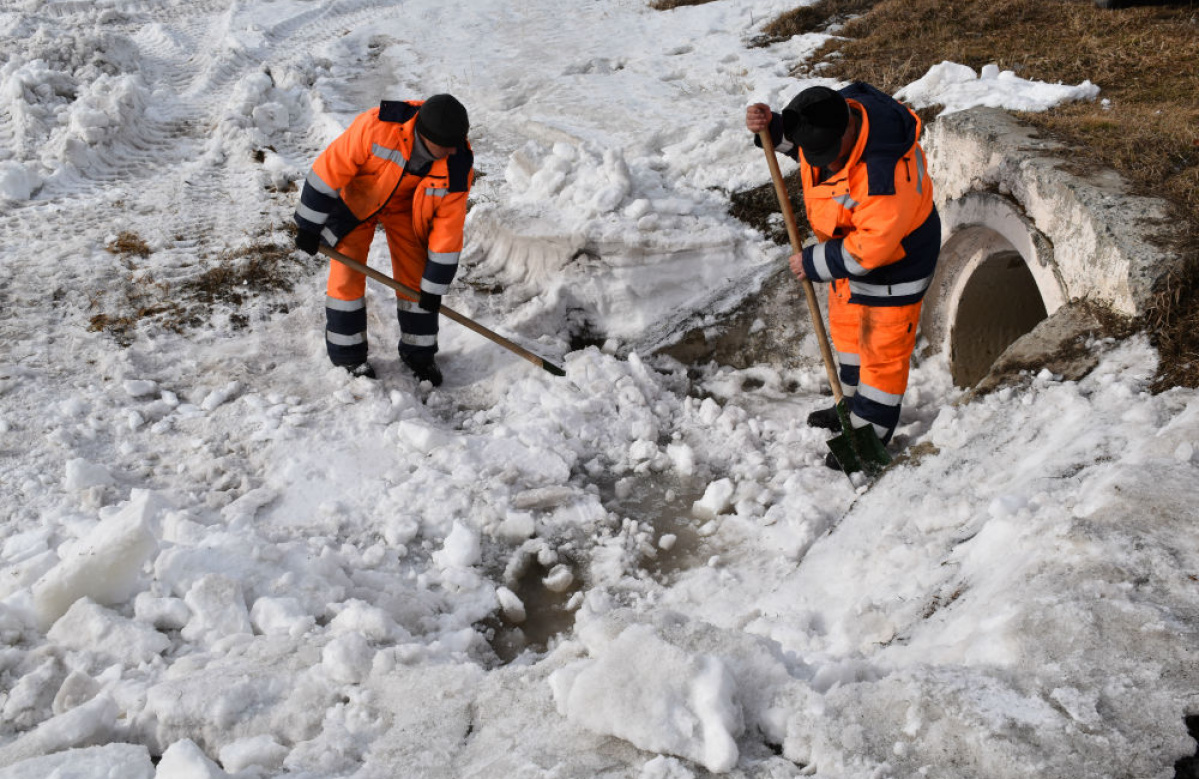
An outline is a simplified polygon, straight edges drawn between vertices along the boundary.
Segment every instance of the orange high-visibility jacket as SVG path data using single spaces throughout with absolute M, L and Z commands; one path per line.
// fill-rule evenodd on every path
M 334 246 L 352 230 L 380 212 L 398 188 L 413 150 L 416 116 L 423 101 L 383 101 L 379 107 L 363 113 L 317 157 L 307 177 L 294 218 L 299 229 L 319 233 L 324 243 Z M 462 247 L 468 195 L 474 179 L 473 154 L 467 141 L 450 156 L 434 161 L 413 192 L 412 226 L 416 236 L 427 246 L 428 256 L 421 288 L 442 295 L 456 273 Z
M 781 136 L 781 120 L 776 118 L 773 129 L 781 138 L 777 149 L 800 161 L 805 209 L 811 226 L 820 242 L 803 250 L 804 272 L 814 281 L 848 280 L 852 303 L 898 307 L 920 301 L 931 282 L 940 250 L 941 225 L 933 200 L 933 183 L 927 172 L 925 155 L 917 141 L 922 124 L 913 111 L 870 85 L 859 82 L 839 90 L 863 121 L 858 139 L 844 168 L 821 183 L 816 180 L 817 170 L 805 162 L 797 146 Z

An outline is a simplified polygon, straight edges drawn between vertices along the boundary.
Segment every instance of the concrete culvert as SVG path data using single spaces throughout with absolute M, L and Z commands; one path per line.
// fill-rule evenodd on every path
M 1004 351 L 1059 308 L 1066 301 L 1049 242 L 1009 199 L 993 193 L 972 192 L 943 206 L 943 244 L 938 271 L 926 300 L 922 331 L 937 350 L 947 353 L 954 383 L 960 387 L 972 387 L 983 378 Z
M 955 386 L 963 387 L 973 386 L 985 376 L 1000 354 L 1020 337 L 1028 333 L 1047 316 L 1046 308 L 1031 274 L 1020 255 L 1014 252 L 994 254 L 985 259 L 966 282 L 961 292 L 956 320 L 951 324 L 950 367 Z
M 1085 345 L 1108 334 L 1117 320 L 1133 320 L 1143 312 L 1158 279 L 1180 262 L 1162 240 L 1170 227 L 1164 202 L 1129 194 L 1123 181 L 1109 170 L 1080 171 L 1066 164 L 1068 150 L 1059 143 L 1039 137 L 1009 115 L 993 109 L 974 109 L 941 117 L 929 127 L 928 150 L 942 223 L 942 249 L 938 269 L 926 298 L 920 327 L 931 351 L 945 353 L 957 386 L 986 392 L 1026 371 L 1047 368 L 1067 378 L 1079 378 L 1089 370 Z

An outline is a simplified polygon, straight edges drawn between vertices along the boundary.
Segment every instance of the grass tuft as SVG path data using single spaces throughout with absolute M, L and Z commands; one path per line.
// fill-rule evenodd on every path
M 105 247 L 108 252 L 125 257 L 136 256 L 146 258 L 152 253 L 149 245 L 139 236 L 135 233 L 130 231 L 123 231 Z

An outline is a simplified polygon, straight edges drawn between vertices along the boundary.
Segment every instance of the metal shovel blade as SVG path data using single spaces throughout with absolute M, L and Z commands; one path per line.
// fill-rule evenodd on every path
M 862 471 L 872 478 L 877 476 L 892 460 L 871 424 L 856 429 L 850 424 L 849 415 L 845 401 L 841 400 L 836 406 L 842 432 L 827 442 L 829 449 L 846 474 Z

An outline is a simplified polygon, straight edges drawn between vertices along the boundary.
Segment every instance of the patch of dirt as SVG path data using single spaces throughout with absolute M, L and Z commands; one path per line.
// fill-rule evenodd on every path
M 780 211 L 778 198 L 772 181 L 755 188 L 731 193 L 730 197 L 732 204 L 729 211 L 732 216 L 759 230 L 769 239 L 777 244 L 785 246 L 789 244 L 789 237 Z M 810 233 L 810 227 L 807 221 L 802 199 L 802 185 L 796 170 L 783 178 L 795 217 L 798 231 L 801 237 Z
M 786 368 L 795 367 L 807 361 L 800 359 L 801 342 L 811 331 L 811 321 L 802 287 L 783 262 L 764 282 L 757 295 L 752 295 L 734 314 L 714 326 L 689 330 L 681 339 L 657 352 L 673 358 L 686 365 L 693 365 L 714 362 L 737 369 L 744 369 L 757 365 L 771 364 Z
M 191 278 L 171 284 L 157 279 L 127 262 L 130 273 L 119 288 L 95 295 L 89 303 L 91 309 L 105 309 L 90 316 L 89 330 L 107 333 L 123 346 L 131 345 L 139 328 L 158 327 L 177 333 L 210 325 L 218 309 L 225 309 L 230 327 L 238 330 L 249 325 L 250 315 L 243 310 L 253 300 L 292 291 L 297 280 L 307 276 L 323 264 L 323 260 L 302 255 L 287 245 L 264 242 L 219 255 L 207 268 Z M 108 248 L 126 260 L 134 255 L 146 257 L 152 253 L 146 243 L 132 234 L 123 234 Z M 287 312 L 287 302 L 275 302 L 266 307 L 266 313 Z
M 714 0 L 651 0 L 650 7 L 656 10 L 669 10 L 680 7 L 687 6 L 703 5 Z

